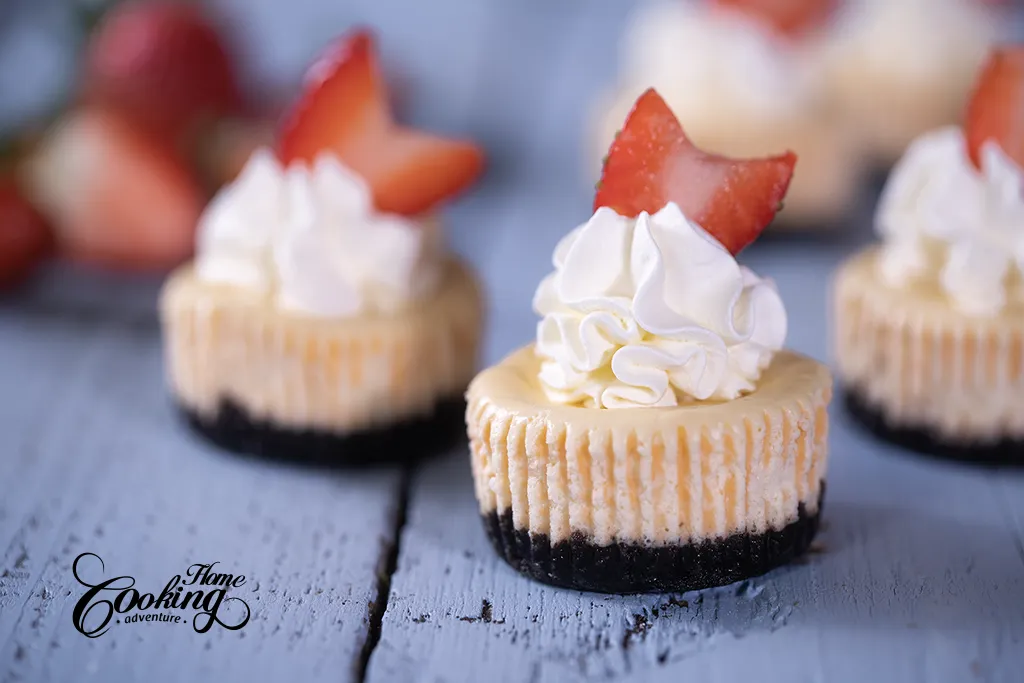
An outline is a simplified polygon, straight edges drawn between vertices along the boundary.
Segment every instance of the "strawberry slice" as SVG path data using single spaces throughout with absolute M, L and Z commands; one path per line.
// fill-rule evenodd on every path
M 645 211 L 652 214 L 660 210 L 669 202 L 675 202 L 687 217 L 700 225 L 735 255 L 757 238 L 778 212 L 790 182 L 797 158 L 792 152 L 770 158 L 739 160 L 702 152 L 688 139 L 675 115 L 654 89 L 648 89 L 638 100 L 609 151 L 595 197 L 594 208 L 609 207 L 624 216 L 634 217 Z
M 964 128 L 970 158 L 977 168 L 981 169 L 981 148 L 985 142 L 992 140 L 999 144 L 1003 151 L 1019 165 L 1024 166 L 1024 46 L 1008 46 L 993 50 L 981 72 L 976 88 L 967 108 Z
M 128 121 L 106 110 L 91 107 L 75 110 L 46 136 L 24 169 L 26 189 L 53 225 L 59 250 L 72 259 L 123 270 L 163 270 L 185 260 L 192 251 L 195 228 L 203 206 L 203 192 L 191 174 L 169 146 L 131 126 Z
M 824 23 L 836 8 L 837 4 L 836 0 L 711 0 L 713 6 L 741 11 L 762 21 L 773 27 L 780 34 L 792 37 L 798 36 Z
M 332 152 L 367 181 L 373 193 L 375 204 L 379 211 L 408 215 L 419 214 L 467 188 L 482 172 L 484 158 L 480 148 L 469 142 L 449 140 L 394 124 L 388 103 L 386 89 L 378 67 L 373 35 L 366 29 L 354 31 L 338 40 L 316 61 L 307 74 L 304 94 L 286 118 L 279 137 L 278 152 L 283 163 L 311 162 L 323 151 Z
M 52 245 L 52 235 L 43 218 L 23 196 L 12 178 L 8 177 L 0 177 L 0 290 L 5 290 L 15 287 L 25 281 L 42 262 L 49 253 Z
M 234 65 L 225 42 L 197 4 L 165 0 L 156 1 L 123 3 L 105 15 L 91 39 L 85 55 L 84 78 L 87 98 L 105 105 L 118 107 L 155 132 L 177 139 L 203 120 L 240 112 L 244 105 Z

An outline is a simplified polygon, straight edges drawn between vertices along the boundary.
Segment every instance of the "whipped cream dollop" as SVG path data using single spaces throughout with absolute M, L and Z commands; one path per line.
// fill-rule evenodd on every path
M 537 327 L 536 351 L 542 360 L 539 378 L 546 395 L 554 402 L 604 408 L 671 406 L 696 400 L 729 400 L 754 389 L 760 374 L 786 340 L 787 324 L 786 312 L 774 285 L 738 264 L 722 244 L 685 217 L 677 205 L 671 202 L 654 215 L 642 212 L 638 218 L 623 217 L 610 208 L 599 208 L 588 222 L 572 231 L 557 244 L 553 259 L 555 270 L 540 283 L 533 300 L 534 309 L 542 318 Z
M 893 286 L 902 286 L 914 280 L 935 278 L 951 301 L 965 313 L 982 316 L 997 314 L 1006 304 L 1011 271 L 1024 268 L 1024 172 L 993 140 L 983 144 L 979 171 L 969 159 L 965 140 L 960 127 L 948 127 L 920 136 L 893 170 L 879 203 L 875 226 L 883 240 L 880 269 L 884 279 Z
M 738 11 L 719 9 L 710 11 L 699 3 L 676 0 L 664 0 L 643 5 L 633 18 L 622 45 L 623 67 L 627 85 L 636 86 L 637 93 L 654 86 L 672 106 L 684 112 L 693 107 L 728 105 L 738 111 L 751 111 L 766 117 L 786 117 L 803 113 L 812 92 L 814 72 L 809 61 L 801 58 L 795 47 L 776 36 L 758 20 Z
M 268 149 L 255 152 L 238 178 L 215 197 L 200 221 L 196 257 L 196 275 L 204 281 L 233 285 L 273 298 L 280 308 L 314 316 L 345 317 L 365 311 L 393 312 L 434 291 L 440 278 L 443 248 L 440 229 L 430 221 L 419 222 L 374 211 L 371 192 L 363 179 L 330 154 L 320 155 L 311 166 L 297 163 L 285 168 Z

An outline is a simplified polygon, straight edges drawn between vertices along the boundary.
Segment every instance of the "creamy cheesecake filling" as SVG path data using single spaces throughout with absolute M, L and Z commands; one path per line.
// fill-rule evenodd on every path
M 177 271 L 167 284 L 161 301 L 168 379 L 176 396 L 192 411 L 214 418 L 223 399 L 231 400 L 253 417 L 286 427 L 351 432 L 431 412 L 438 401 L 461 394 L 475 371 L 483 313 L 482 298 L 474 277 L 467 267 L 451 257 L 444 266 L 442 279 L 434 295 L 395 315 L 369 314 L 343 319 L 317 318 L 283 312 L 264 298 L 240 288 L 214 285 L 198 280 L 190 266 Z
M 897 290 L 882 283 L 877 276 L 879 251 L 873 248 L 851 259 L 839 270 L 835 285 L 835 350 L 839 371 L 846 384 L 869 403 L 882 410 L 893 424 L 928 428 L 942 435 L 983 441 L 1024 437 L 1024 346 L 1024 301 L 1012 301 L 992 317 L 969 317 L 950 307 L 937 281 L 925 281 Z
M 831 378 L 822 365 L 790 352 L 778 352 L 752 394 L 729 401 L 669 408 L 642 408 L 608 411 L 562 406 L 547 400 L 535 377 L 540 361 L 528 346 L 478 376 L 469 387 L 467 413 L 476 493 L 482 514 L 511 512 L 515 528 L 548 537 L 553 545 L 578 533 L 598 545 L 625 542 L 659 545 L 694 543 L 739 533 L 778 530 L 797 520 L 801 504 L 807 514 L 815 514 L 827 465 L 827 406 L 831 396 Z

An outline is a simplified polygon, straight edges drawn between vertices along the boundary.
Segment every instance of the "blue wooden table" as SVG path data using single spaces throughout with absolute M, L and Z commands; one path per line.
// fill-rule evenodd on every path
M 1024 473 L 974 469 L 910 456 L 865 437 L 835 408 L 824 528 L 810 556 L 789 567 L 738 585 L 691 594 L 620 597 L 579 593 L 539 585 L 514 574 L 489 548 L 478 517 L 465 447 L 416 468 L 345 473 L 303 470 L 229 457 L 193 439 L 177 422 L 165 394 L 155 303 L 159 282 L 53 268 L 19 296 L 0 302 L 0 681 L 421 681 L 519 683 L 579 681 L 1024 681 Z M 254 67 L 275 83 L 291 83 L 323 41 L 358 20 L 380 26 L 385 61 L 400 87 L 404 118 L 440 131 L 468 133 L 491 149 L 492 169 L 476 191 L 447 212 L 452 245 L 476 264 L 488 287 L 491 317 L 484 356 L 489 364 L 532 337 L 535 321 L 529 302 L 558 238 L 588 216 L 594 176 L 584 169 L 583 130 L 590 102 L 615 73 L 614 45 L 630 3 L 589 0 L 323 2 L 226 0 Z M 86 589 L 73 575 L 74 559 L 89 552 L 79 569 L 94 579 L 130 574 L 140 591 L 160 591 L 170 577 L 199 562 L 246 578 L 236 590 L 252 612 L 245 628 L 198 633 L 187 623 L 115 623 L 99 638 L 88 639 L 74 628 L 74 609 Z M 870 239 L 871 191 L 856 216 L 827 238 L 766 240 L 743 254 L 745 263 L 777 280 L 791 316 L 791 347 L 828 362 L 828 276 L 839 259 Z

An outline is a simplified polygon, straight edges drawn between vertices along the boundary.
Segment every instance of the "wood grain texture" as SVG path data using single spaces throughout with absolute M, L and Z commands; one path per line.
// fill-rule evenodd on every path
M 395 471 L 342 475 L 251 462 L 216 451 L 191 438 L 176 420 L 163 389 L 161 349 L 152 303 L 133 312 L 131 302 L 117 302 L 116 289 L 79 286 L 71 297 L 60 297 L 48 286 L 25 295 L 22 302 L 0 307 L 0 433 L 4 433 L 0 505 L 0 681 L 141 680 L 159 672 L 159 680 L 229 680 L 239 676 L 252 680 L 349 680 L 354 677 L 377 589 L 375 570 L 393 536 L 399 477 Z M 104 559 L 106 572 L 88 564 L 93 579 L 130 574 L 142 590 L 159 592 L 169 578 L 196 562 L 220 561 L 221 570 L 247 576 L 239 594 L 252 608 L 251 622 L 237 633 L 218 629 L 202 635 L 181 626 L 161 623 L 121 624 L 93 641 L 73 629 L 71 611 L 85 589 L 74 581 L 70 563 L 81 552 L 92 552 Z

